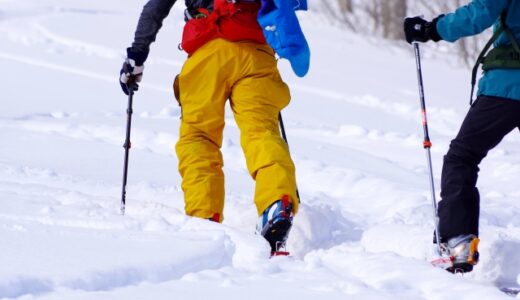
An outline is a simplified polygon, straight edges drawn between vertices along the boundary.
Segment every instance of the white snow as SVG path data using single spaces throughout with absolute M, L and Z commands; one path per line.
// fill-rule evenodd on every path
M 225 223 L 219 224 L 186 217 L 173 146 L 177 139 L 180 113 L 170 87 L 186 56 L 176 48 L 181 35 L 183 1 L 179 1 L 165 22 L 146 64 L 143 84 L 135 96 L 126 216 L 119 215 L 127 99 L 119 89 L 118 73 L 135 28 L 141 8 L 146 1 L 0 0 L 0 299 L 301 299 L 511 299 L 496 287 L 517 286 L 520 272 L 520 190 L 520 140 L 512 133 L 481 164 L 481 261 L 472 273 L 461 278 L 431 267 L 433 221 L 419 107 L 413 49 L 353 35 L 327 24 L 320 15 L 300 14 L 313 53 L 310 73 L 303 79 L 295 77 L 286 61 L 279 62 L 282 75 L 291 88 L 293 101 L 283 114 L 297 175 L 302 204 L 287 245 L 293 256 L 268 259 L 269 245 L 253 232 L 258 217 L 252 201 L 254 185 L 247 173 L 232 113 L 228 110 L 223 150 L 226 179 Z M 426 46 L 423 61 L 435 180 L 438 188 L 443 157 L 467 110 L 470 72 L 431 54 Z

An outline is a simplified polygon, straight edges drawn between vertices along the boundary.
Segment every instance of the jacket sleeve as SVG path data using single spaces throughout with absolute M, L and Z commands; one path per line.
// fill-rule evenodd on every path
M 158 32 L 162 26 L 162 22 L 168 15 L 176 0 L 149 0 L 144 6 L 140 16 L 135 34 L 134 41 L 131 47 L 133 51 L 147 54 L 149 51 L 150 44 L 155 41 Z
M 451 42 L 453 42 L 461 38 L 478 34 L 482 32 L 493 25 L 498 19 L 503 10 L 507 7 L 509 0 L 473 0 L 467 5 L 460 7 L 454 12 L 446 15 L 437 21 L 437 30 L 442 39 Z

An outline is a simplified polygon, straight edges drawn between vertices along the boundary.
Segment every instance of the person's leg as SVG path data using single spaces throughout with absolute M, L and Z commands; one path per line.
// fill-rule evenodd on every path
M 476 186 L 479 170 L 478 166 L 489 150 L 498 145 L 505 135 L 518 126 L 518 117 L 520 113 L 520 102 L 494 97 L 480 96 L 470 109 L 455 139 L 451 142 L 449 150 L 444 159 L 441 182 L 441 200 L 438 207 L 439 221 L 439 232 L 442 243 L 453 237 L 470 234 L 478 236 L 479 212 L 479 192 Z
M 288 87 L 282 80 L 278 71 L 275 58 L 271 49 L 267 46 L 249 43 L 241 44 L 244 54 L 240 57 L 244 75 L 241 79 L 234 84 L 231 97 L 231 103 L 235 118 L 241 133 L 241 143 L 245 156 L 249 173 L 256 181 L 255 201 L 259 216 L 275 202 L 287 195 L 291 203 L 293 213 L 297 212 L 299 200 L 296 194 L 295 166 L 290 156 L 287 145 L 280 135 L 278 116 L 281 110 L 289 103 L 290 95 Z
M 179 99 L 182 110 L 182 116 L 179 139 L 176 145 L 176 151 L 179 161 L 179 170 L 182 177 L 182 186 L 185 196 L 185 208 L 187 215 L 203 218 L 211 218 L 215 221 L 223 221 L 224 196 L 224 188 L 223 159 L 220 150 L 222 143 L 224 123 L 224 111 L 225 103 L 229 95 L 229 88 L 226 64 L 232 57 L 225 52 L 226 43 L 220 40 L 214 40 L 202 47 L 191 57 L 187 60 L 178 78 Z

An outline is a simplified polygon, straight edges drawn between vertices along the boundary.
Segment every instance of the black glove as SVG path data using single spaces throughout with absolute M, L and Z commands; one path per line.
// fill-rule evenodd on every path
M 445 15 L 441 15 L 429 22 L 420 17 L 405 18 L 404 23 L 404 30 L 407 43 L 418 42 L 426 42 L 430 40 L 437 42 L 442 39 L 437 30 L 436 26 L 439 19 Z
M 144 67 L 144 63 L 149 53 L 145 52 L 145 53 L 133 51 L 132 48 L 127 48 L 127 57 L 124 63 L 120 72 L 120 77 L 119 79 L 122 90 L 126 95 L 130 94 L 128 88 L 131 87 L 134 91 L 138 91 L 138 84 L 136 84 L 142 80 L 142 78 Z

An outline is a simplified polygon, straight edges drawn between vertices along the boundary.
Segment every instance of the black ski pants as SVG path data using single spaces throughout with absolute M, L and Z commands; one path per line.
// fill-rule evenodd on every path
M 479 96 L 469 111 L 456 137 L 451 143 L 448 152 L 444 158 L 441 181 L 441 200 L 438 207 L 439 221 L 439 231 L 442 243 L 451 238 L 463 234 L 473 234 L 478 236 L 479 213 L 480 199 L 479 192 L 476 186 L 480 163 L 490 150 L 499 144 L 503 137 L 516 128 L 520 128 L 520 101 L 502 98 L 486 96 Z

